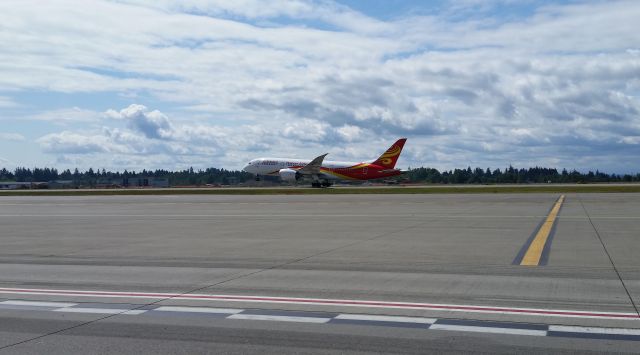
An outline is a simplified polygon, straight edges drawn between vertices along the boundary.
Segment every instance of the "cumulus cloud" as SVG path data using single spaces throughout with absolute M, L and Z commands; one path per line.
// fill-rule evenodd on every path
M 365 139 L 364 138 L 365 131 L 361 128 L 357 126 L 349 125 L 346 124 L 337 128 L 336 127 L 336 132 L 340 138 L 346 142 L 353 142 Z
M 174 124 L 168 116 L 157 110 L 149 110 L 143 105 L 133 104 L 120 110 L 109 109 L 100 115 L 109 119 L 103 123 L 126 122 L 125 128 L 106 125 L 89 131 L 64 131 L 45 135 L 36 140 L 44 152 L 59 155 L 59 162 L 95 161 L 96 157 L 101 157 L 100 163 L 130 161 L 124 165 L 128 168 L 136 167 L 133 162 L 139 163 L 147 161 L 156 168 L 162 168 L 156 164 L 169 161 L 173 164 L 179 162 L 188 166 L 189 162 L 204 162 L 208 160 L 207 166 L 211 165 L 211 159 L 227 154 L 220 146 L 225 145 L 232 147 L 235 139 L 228 128 L 203 125 L 188 125 Z M 236 141 L 247 143 L 245 138 L 241 138 Z M 141 166 L 150 167 L 149 163 Z
M 331 153 L 337 153 L 347 157 L 353 156 L 354 150 L 339 145 L 349 142 L 362 141 L 372 136 L 369 132 L 359 127 L 346 125 L 335 127 L 321 121 L 306 119 L 290 122 L 283 126 L 276 125 L 226 127 L 206 125 L 178 124 L 158 110 L 151 111 L 143 105 L 133 104 L 121 110 L 109 109 L 101 115 L 109 118 L 111 122 L 127 122 L 126 128 L 104 126 L 92 131 L 65 131 L 45 135 L 36 140 L 45 153 L 58 154 L 58 162 L 63 163 L 87 161 L 100 157 L 106 161 L 127 160 L 131 163 L 143 161 L 146 156 L 150 162 L 158 163 L 169 160 L 172 164 L 204 161 L 210 166 L 212 159 L 229 164 L 238 164 L 255 157 L 255 154 L 263 155 L 274 147 L 281 146 L 284 140 L 290 142 L 289 147 L 280 153 L 303 157 L 298 148 L 320 147 L 328 142 L 336 144 Z M 150 135 L 148 127 L 153 127 Z M 161 134 L 154 134 L 161 129 Z
M 301 140 L 307 140 L 313 142 L 323 141 L 327 135 L 327 130 L 330 126 L 328 124 L 314 120 L 305 119 L 300 121 L 287 124 L 283 129 L 283 136 L 289 138 L 293 138 Z
M 112 109 L 108 110 L 105 114 L 111 118 L 126 120 L 134 130 L 138 131 L 148 138 L 165 139 L 170 138 L 174 129 L 171 124 L 167 116 L 157 110 L 150 111 L 143 105 L 133 104 L 128 107 L 123 109 L 118 112 Z

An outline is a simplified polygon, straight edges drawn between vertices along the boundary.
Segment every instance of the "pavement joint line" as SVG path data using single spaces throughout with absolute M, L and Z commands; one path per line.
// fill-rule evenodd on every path
M 262 310 L 232 309 L 220 309 L 205 307 L 160 306 L 154 309 L 144 310 L 130 310 L 107 308 L 79 308 L 67 307 L 47 310 L 47 311 L 60 312 L 120 315 L 143 316 L 160 313 L 172 313 L 183 316 L 193 316 L 204 314 L 214 317 L 224 314 L 222 319 L 246 321 L 265 321 L 339 325 L 343 324 L 392 327 L 404 328 L 408 327 L 417 329 L 447 331 L 482 333 L 529 336 L 541 336 L 632 341 L 640 341 L 640 329 L 584 326 L 573 326 L 535 323 L 526 323 L 460 319 L 435 318 L 341 313 L 337 314 L 318 312 L 306 312 L 317 314 L 313 316 L 291 316 L 297 311 L 273 310 L 266 310 L 270 314 L 261 314 Z M 32 305 L 28 308 L 19 309 L 41 311 L 42 307 Z
M 578 194 L 578 199 L 595 233 L 597 238 L 602 246 L 605 253 L 609 260 L 611 264 L 613 269 L 622 285 L 622 286 L 628 297 L 630 302 L 639 318 L 640 318 L 640 310 L 638 306 L 635 302 L 622 276 L 606 246 L 598 230 L 592 220 L 584 204 Z
M 550 251 L 550 246 L 555 230 L 556 220 L 565 199 L 565 195 L 561 195 L 554 204 L 546 217 L 537 228 L 533 235 L 528 239 L 520 253 L 515 258 L 513 264 L 524 266 L 538 266 L 545 265 L 548 259 L 548 255 Z

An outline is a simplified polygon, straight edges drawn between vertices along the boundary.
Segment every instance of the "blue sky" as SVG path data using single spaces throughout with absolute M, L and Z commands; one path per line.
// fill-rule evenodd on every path
M 640 3 L 636 1 L 519 1 L 511 0 L 403 1 L 219 0 L 167 0 L 71 1 L 39 2 L 7 0 L 0 5 L 0 167 L 45 166 L 64 168 L 128 170 L 220 167 L 237 169 L 256 156 L 285 156 L 310 158 L 328 151 L 335 160 L 360 160 L 374 158 L 401 135 L 409 139 L 399 164 L 405 167 L 429 166 L 444 169 L 471 166 L 498 168 L 540 166 L 625 173 L 640 172 L 640 38 L 637 34 Z

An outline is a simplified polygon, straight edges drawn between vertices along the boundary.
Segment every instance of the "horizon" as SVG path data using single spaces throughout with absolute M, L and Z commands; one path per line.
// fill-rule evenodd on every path
M 409 138 L 398 167 L 421 166 L 446 171 L 465 166 L 559 166 L 580 172 L 599 171 L 619 175 L 640 173 L 640 38 L 637 34 L 640 2 L 627 0 L 605 1 L 431 1 L 302 0 L 265 2 L 250 0 L 237 3 L 190 1 L 94 0 L 81 3 L 67 0 L 56 2 L 3 1 L 0 5 L 2 49 L 0 71 L 0 167 L 54 166 L 58 169 L 180 170 L 224 166 L 237 171 L 250 159 L 260 156 L 293 156 L 311 158 L 328 151 L 333 160 L 373 159 L 398 137 Z
M 190 167 L 179 169 L 165 169 L 161 168 L 155 169 L 144 168 L 131 170 L 111 170 L 100 168 L 89 167 L 85 169 L 76 168 L 60 168 L 47 166 L 39 167 L 32 167 L 22 166 L 10 169 L 0 166 L 0 172 L 4 169 L 11 173 L 15 173 L 16 169 L 28 169 L 32 171 L 36 169 L 45 169 L 56 170 L 57 174 L 61 174 L 68 170 L 72 173 L 76 170 L 82 174 L 88 173 L 90 169 L 95 173 L 101 173 L 103 169 L 108 174 L 124 174 L 125 172 L 131 174 L 139 174 L 144 171 L 148 172 L 165 171 L 171 173 L 186 171 L 192 169 L 196 172 L 203 172 L 210 169 L 224 170 L 230 172 L 236 172 L 247 173 L 240 169 L 231 169 L 223 167 L 217 167 L 213 166 L 200 168 Z M 485 172 L 488 168 L 492 173 L 498 170 L 503 173 L 507 171 L 510 167 L 517 171 L 521 170 L 540 169 L 556 170 L 560 175 L 565 169 L 568 173 L 577 172 L 581 174 L 600 173 L 612 176 L 623 176 L 625 175 L 636 176 L 640 175 L 640 171 L 629 173 L 620 173 L 605 171 L 597 169 L 593 170 L 582 170 L 565 168 L 540 166 L 518 167 L 510 165 L 504 168 L 496 167 L 484 167 L 476 166 L 458 167 L 450 169 L 438 169 L 434 167 L 428 166 L 407 167 L 408 170 L 427 169 L 437 169 L 440 173 L 447 172 L 452 172 L 456 170 L 472 170 L 481 169 Z

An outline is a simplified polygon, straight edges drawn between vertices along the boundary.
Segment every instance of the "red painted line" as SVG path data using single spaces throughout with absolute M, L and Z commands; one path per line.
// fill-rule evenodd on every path
M 0 293 L 11 294 L 36 294 L 68 296 L 101 297 L 120 297 L 174 299 L 204 300 L 217 301 L 261 302 L 274 303 L 307 304 L 368 307 L 441 310 L 448 311 L 461 311 L 487 313 L 502 313 L 545 316 L 556 316 L 598 318 L 607 318 L 640 320 L 640 315 L 633 313 L 598 312 L 582 311 L 518 308 L 458 305 L 400 302 L 371 301 L 363 300 L 342 300 L 302 298 L 254 296 L 219 295 L 195 294 L 164 293 L 128 292 L 100 291 L 63 290 L 31 289 L 0 288 Z

